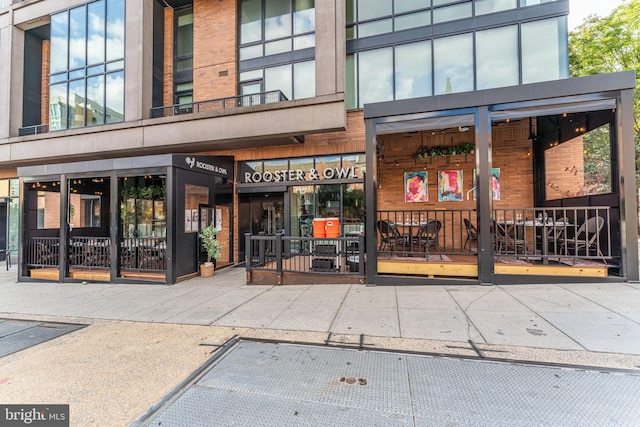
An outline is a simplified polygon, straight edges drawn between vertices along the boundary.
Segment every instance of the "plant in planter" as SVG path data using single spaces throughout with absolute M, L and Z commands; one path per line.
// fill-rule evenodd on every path
M 207 253 L 207 261 L 201 267 L 201 276 L 206 277 L 212 276 L 214 271 L 215 266 L 211 259 L 219 259 L 221 256 L 222 246 L 216 237 L 219 230 L 212 224 L 203 229 L 199 235 L 203 246 Z

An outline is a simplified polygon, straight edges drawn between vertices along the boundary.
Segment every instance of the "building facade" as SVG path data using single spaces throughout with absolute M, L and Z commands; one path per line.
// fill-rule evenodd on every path
M 629 194 L 634 177 L 627 93 L 634 87 L 625 73 L 592 81 L 568 79 L 567 26 L 568 0 L 326 0 L 95 0 L 0 0 L 0 56 L 11 59 L 0 64 L 0 179 L 0 228 L 4 211 L 7 243 L 18 262 L 20 280 L 92 280 L 172 283 L 196 275 L 203 255 L 196 236 L 203 226 L 216 224 L 224 251 L 218 266 L 245 262 L 251 272 L 256 257 L 265 271 L 276 251 L 291 263 L 298 256 L 306 260 L 291 273 L 356 273 L 367 283 L 403 280 L 409 283 L 496 283 L 506 279 L 527 283 L 559 276 L 563 280 L 637 280 L 636 220 L 626 221 L 636 202 Z M 320 220 L 336 220 L 339 236 L 367 236 L 357 263 L 344 244 L 336 243 L 336 261 L 313 268 Z

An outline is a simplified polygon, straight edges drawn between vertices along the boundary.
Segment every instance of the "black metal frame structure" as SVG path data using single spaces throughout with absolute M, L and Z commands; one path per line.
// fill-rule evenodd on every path
M 494 273 L 494 239 L 492 227 L 492 197 L 490 185 L 490 174 L 492 166 L 492 122 L 506 116 L 517 117 L 532 117 L 557 113 L 559 111 L 591 111 L 612 104 L 615 111 L 615 140 L 617 156 L 611 160 L 618 163 L 611 167 L 620 172 L 615 175 L 616 183 L 612 185 L 619 207 L 621 264 L 619 277 L 598 278 L 597 281 L 638 281 L 637 215 L 635 165 L 635 147 L 633 133 L 633 90 L 635 86 L 635 71 L 560 80 L 510 87 L 365 105 L 364 113 L 366 132 L 366 152 L 368 168 L 365 183 L 366 212 L 377 213 L 377 190 L 378 163 L 376 159 L 377 136 L 381 129 L 404 127 L 415 131 L 432 119 L 444 119 L 472 115 L 475 130 L 476 162 L 478 243 L 478 284 L 545 283 L 561 281 L 594 281 L 594 278 L 575 277 L 502 275 Z M 396 283 L 401 279 L 396 276 L 391 280 L 377 272 L 376 239 L 367 239 L 367 262 L 367 280 L 373 284 Z M 459 283 L 461 280 L 449 280 L 407 277 L 405 283 Z M 375 236 L 375 215 L 366 215 L 366 235 Z

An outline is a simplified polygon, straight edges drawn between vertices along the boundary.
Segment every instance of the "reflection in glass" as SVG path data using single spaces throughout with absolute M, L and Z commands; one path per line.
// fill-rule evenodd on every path
M 388 0 L 358 0 L 358 20 L 361 21 L 378 18 L 391 15 L 392 13 L 392 6 L 393 2 Z
M 51 130 L 67 129 L 67 119 L 68 115 L 67 102 L 67 82 L 53 85 L 50 86 L 49 126 Z
M 106 114 L 105 123 L 119 122 L 123 121 L 124 115 L 123 116 L 124 108 L 124 72 L 118 72 L 114 73 L 106 74 L 106 106 L 105 111 Z
M 88 4 L 88 25 L 87 48 L 88 59 L 87 62 L 89 65 L 103 63 L 105 58 L 105 50 L 104 46 L 105 40 L 105 9 L 104 0 L 100 0 Z
M 69 82 L 69 102 L 68 109 L 69 107 L 70 128 L 81 127 L 85 125 L 84 118 L 84 112 L 86 103 L 85 100 L 85 80 L 78 80 Z
M 124 0 L 109 0 L 107 4 L 107 60 L 112 60 L 122 58 L 124 57 L 124 33 L 125 29 L 124 18 Z
M 288 99 L 292 99 L 292 75 L 291 64 L 280 66 L 265 69 L 265 91 L 270 92 L 268 91 L 281 90 Z
M 265 3 L 265 18 L 264 22 L 265 26 L 265 40 L 270 40 L 288 36 L 290 36 L 292 32 L 291 25 L 291 7 L 290 0 L 271 0 Z
M 515 85 L 517 85 L 519 80 L 518 59 L 518 31 L 517 26 L 509 26 L 490 30 L 480 31 L 476 33 L 476 51 L 477 85 L 478 90 Z
M 175 55 L 177 57 L 181 57 L 193 55 L 193 26 L 194 18 L 192 9 L 190 9 L 185 12 L 177 14 L 176 50 Z
M 307 61 L 294 64 L 294 93 L 295 99 L 309 98 L 315 96 L 315 61 Z
M 395 49 L 395 99 L 404 99 L 431 95 L 431 42 L 429 41 L 415 43 L 398 46 Z
M 240 43 L 243 44 L 254 42 L 262 39 L 261 30 L 261 0 L 246 0 L 241 2 L 241 26 Z
M 389 19 L 379 20 L 367 23 L 359 24 L 359 32 L 358 37 L 361 38 L 392 32 L 392 21 L 390 17 Z
M 346 56 L 346 100 L 346 106 L 347 110 L 355 109 L 358 106 L 356 94 L 357 94 L 357 83 L 356 78 L 357 72 L 356 67 L 357 63 L 354 54 L 350 54 Z
M 472 16 L 472 9 L 471 2 L 460 4 L 451 6 L 439 8 L 433 10 L 433 22 L 434 24 L 448 21 L 466 18 Z
M 127 177 L 120 179 L 120 216 L 122 221 L 121 238 L 142 238 L 149 237 L 166 238 L 166 181 L 164 177 L 155 175 Z
M 522 52 L 522 66 L 523 84 L 535 82 L 554 80 L 561 78 L 560 63 L 561 54 L 560 53 L 560 18 L 552 19 L 521 24 Z
M 394 12 L 396 14 L 410 11 L 430 7 L 430 0 L 394 0 Z
M 361 52 L 359 55 L 359 63 L 358 68 L 359 72 L 359 76 L 358 80 L 360 85 L 359 92 L 359 106 L 361 107 L 367 103 L 393 100 L 393 81 L 392 48 L 383 48 L 374 50 Z
M 431 12 L 429 11 L 422 12 L 399 16 L 394 19 L 394 26 L 396 31 L 428 25 L 431 23 Z
M 70 9 L 70 26 L 69 44 L 70 48 L 69 55 L 69 66 L 71 69 L 84 66 L 86 65 L 86 9 L 82 7 Z
M 307 35 L 295 37 L 294 40 L 294 45 L 293 49 L 295 50 L 299 50 L 307 48 L 314 47 L 315 45 L 315 34 L 307 34 Z
M 66 71 L 68 68 L 68 16 L 68 12 L 63 12 L 51 16 L 51 33 L 50 50 L 55 53 L 50 56 L 50 73 L 56 73 L 62 71 Z
M 101 75 L 93 77 L 87 79 L 87 125 L 95 125 L 104 123 L 104 75 Z
M 291 51 L 291 39 L 287 38 L 287 39 L 280 40 L 272 42 L 265 43 L 264 47 L 265 51 L 265 56 L 272 55 L 284 52 L 288 52 Z
M 261 44 L 257 45 L 240 48 L 239 52 L 240 60 L 252 59 L 253 58 L 259 57 L 263 55 L 262 50 L 263 52 L 263 46 L 264 45 Z
M 474 89 L 473 64 L 473 45 L 472 34 L 463 34 L 461 35 L 437 39 L 434 42 L 434 60 L 435 82 L 434 94 L 442 94 L 469 91 Z M 455 51 L 454 55 L 450 54 Z
M 356 22 L 356 0 L 346 0 L 346 23 L 348 24 Z
M 505 10 L 517 8 L 517 0 L 475 0 L 475 14 L 480 15 L 492 13 Z
M 315 9 L 314 0 L 294 0 L 294 34 L 300 34 L 315 31 Z

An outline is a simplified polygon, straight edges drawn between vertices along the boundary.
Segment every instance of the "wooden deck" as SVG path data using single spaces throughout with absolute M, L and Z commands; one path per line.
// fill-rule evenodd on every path
M 73 279 L 91 281 L 95 281 L 110 282 L 110 272 L 107 270 L 86 269 L 78 268 L 71 268 L 68 277 Z M 134 279 L 165 282 L 167 276 L 163 273 L 148 272 L 122 271 L 120 277 Z M 30 277 L 44 280 L 57 281 L 59 280 L 59 270 L 56 268 L 39 268 L 30 270 Z

